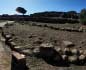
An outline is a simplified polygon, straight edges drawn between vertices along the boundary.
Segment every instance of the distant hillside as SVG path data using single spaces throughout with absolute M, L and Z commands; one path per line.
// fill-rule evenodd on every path
M 62 12 L 56 12 L 53 11 L 49 12 L 41 12 L 28 15 L 10 15 L 6 14 L 0 15 L 0 20 L 16 20 L 21 21 L 19 20 L 23 21 L 21 20 L 26 21 L 32 21 L 41 22 L 54 23 L 79 23 L 79 13 L 74 12 L 76 11 Z
M 42 12 L 36 13 L 29 15 L 32 17 L 53 17 L 66 18 L 79 19 L 79 13 L 75 12 L 76 11 L 63 12 L 58 12 L 52 11 L 50 12 Z

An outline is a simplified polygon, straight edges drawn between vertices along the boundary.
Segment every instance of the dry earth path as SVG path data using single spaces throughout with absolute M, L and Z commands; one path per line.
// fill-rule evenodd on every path
M 5 47 L 6 47 L 1 40 L 1 33 L 0 36 L 0 70 L 11 70 L 11 57 L 8 56 L 11 56 L 7 54 Z M 7 22 L 2 22 L 1 24 L 0 22 L 0 27 L 3 27 L 6 23 Z
M 1 41 L 0 39 L 0 70 L 10 70 L 11 68 L 11 59 L 10 55 L 8 55 L 4 48 L 5 47 Z M 1 36 L 0 34 L 0 38 L 1 40 Z

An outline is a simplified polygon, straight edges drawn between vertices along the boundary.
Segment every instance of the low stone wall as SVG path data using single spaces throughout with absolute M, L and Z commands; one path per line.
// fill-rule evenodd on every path
M 42 24 L 33 23 L 29 25 L 41 27 L 46 27 L 51 29 L 64 31 L 75 32 L 86 32 L 86 28 L 84 27 L 83 26 L 78 29 L 70 28 L 65 28 L 57 27 L 49 26 L 46 24 L 42 25 Z
M 28 68 L 26 65 L 26 55 L 23 54 L 19 49 L 20 48 L 16 48 L 17 45 L 11 40 L 9 39 L 12 39 L 12 35 L 10 34 L 4 34 L 4 32 L 2 32 L 2 40 L 4 44 L 5 45 L 7 45 L 5 46 L 11 50 L 11 52 L 10 53 L 12 57 L 11 61 L 10 65 L 11 63 L 11 69 L 8 70 L 27 70 Z M 10 41 L 9 42 L 9 40 L 10 40 Z

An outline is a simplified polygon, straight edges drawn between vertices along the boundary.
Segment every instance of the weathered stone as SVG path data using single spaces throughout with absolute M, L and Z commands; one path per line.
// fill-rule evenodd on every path
M 79 52 L 79 54 L 83 54 L 84 52 L 84 51 L 80 49 Z
M 17 49 L 21 48 L 21 46 L 16 46 L 13 48 Z
M 14 40 L 12 39 L 7 40 L 10 42 L 11 42 Z
M 74 55 L 75 56 L 69 56 L 68 58 L 69 62 L 74 63 L 76 63 L 78 59 L 78 57 Z
M 80 55 L 79 58 L 79 60 L 85 60 L 86 56 L 84 55 Z
M 76 49 L 71 49 L 71 53 L 75 55 L 76 55 L 80 52 Z
M 40 54 L 40 49 L 41 48 L 37 47 L 33 49 L 32 52 L 33 56 L 40 57 L 41 53 Z
M 81 54 L 78 58 L 78 61 L 79 59 L 78 64 L 83 65 L 86 63 L 86 56 L 82 54 L 82 56 Z
M 33 53 L 37 54 L 40 53 L 40 48 L 36 47 L 38 48 L 34 48 L 33 51 Z
M 12 61 L 11 66 L 12 64 L 12 70 L 18 69 L 19 70 L 24 70 L 25 69 L 26 70 L 26 66 L 27 68 L 26 63 L 26 56 L 25 55 L 15 51 L 12 51 Z
M 12 38 L 13 37 L 9 34 L 6 34 L 5 36 L 6 40 L 8 40 Z
M 53 48 L 58 52 L 62 51 L 60 47 L 58 48 Z
M 11 38 L 12 37 L 9 33 L 8 35 L 7 33 L 6 38 Z
M 12 51 L 12 53 L 17 59 L 21 59 L 25 58 L 25 55 L 24 54 L 20 54 L 16 52 Z
M 83 54 L 86 55 L 86 50 L 84 50 Z
M 15 50 L 15 48 L 13 48 L 17 45 L 13 42 L 7 42 L 6 45 L 7 45 L 12 49 L 10 50 Z
M 60 54 L 63 54 L 63 52 L 61 48 L 59 47 L 60 48 L 55 47 L 54 49 Z
M 39 46 L 46 48 L 53 48 L 54 46 L 53 47 L 52 43 L 43 43 Z
M 15 42 L 11 42 L 9 43 L 13 46 L 16 46 L 16 43 Z
M 32 50 L 28 49 L 24 50 L 22 50 L 23 53 L 29 55 L 33 54 L 32 53 Z
M 63 53 L 63 54 L 70 55 L 71 55 L 71 52 L 69 48 L 64 48 Z
M 61 55 L 63 60 L 68 60 L 68 56 L 66 55 Z
M 74 45 L 72 42 L 68 41 L 63 41 L 63 44 L 67 47 L 73 47 Z
M 52 47 L 54 46 L 50 43 L 43 43 L 42 45 L 41 43 L 40 50 L 40 55 L 43 57 L 49 58 L 53 58 L 55 55 L 60 54 Z

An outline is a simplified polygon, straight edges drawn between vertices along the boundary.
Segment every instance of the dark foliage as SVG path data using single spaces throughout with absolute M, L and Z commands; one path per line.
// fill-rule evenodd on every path
M 17 7 L 16 10 L 18 12 L 23 14 L 23 15 L 27 12 L 24 8 L 20 7 Z
M 81 23 L 86 25 L 86 9 L 82 9 L 80 13 L 80 21 Z

